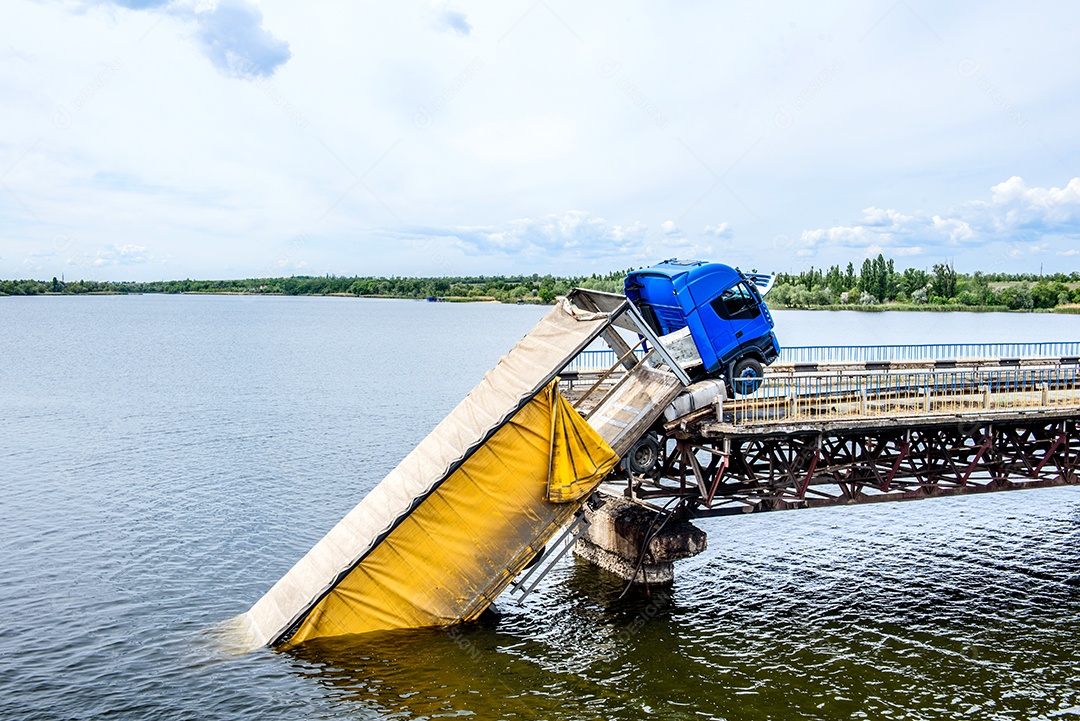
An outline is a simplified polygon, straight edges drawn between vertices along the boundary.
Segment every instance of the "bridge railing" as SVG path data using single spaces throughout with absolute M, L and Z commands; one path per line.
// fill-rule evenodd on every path
M 1080 341 L 1059 342 L 956 343 L 952 344 L 907 344 L 860 346 L 800 346 L 786 347 L 781 350 L 780 361 L 800 363 L 898 361 L 917 361 L 1038 357 L 1075 358 L 1080 356 Z
M 781 348 L 779 362 L 808 363 L 896 361 L 922 361 L 974 359 L 1046 357 L 1063 359 L 1080 357 L 1080 341 L 1058 342 L 919 344 L 856 346 L 826 345 L 814 346 L 794 346 Z M 586 350 L 566 369 L 579 372 L 604 371 L 618 360 L 613 350 Z
M 618 359 L 614 351 L 609 349 L 582 351 L 564 370 L 582 372 L 602 372 L 614 365 Z M 639 360 L 644 357 L 645 351 L 640 349 L 635 353 Z
M 775 423 L 799 423 L 866 418 L 903 418 L 1044 409 L 1080 408 L 1080 366 L 1060 364 L 1040 368 L 963 370 L 838 374 L 817 373 L 767 376 L 754 394 L 724 402 L 724 421 L 739 425 L 755 425 Z

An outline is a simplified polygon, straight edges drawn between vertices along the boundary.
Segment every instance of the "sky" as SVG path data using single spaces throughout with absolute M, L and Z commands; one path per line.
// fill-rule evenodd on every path
M 764 272 L 793 272 L 885 254 L 903 268 L 951 262 L 962 272 L 1080 271 L 1080 63 L 1076 63 L 1080 4 L 1072 2 L 943 3 L 920 0 L 808 3 L 507 1 L 392 2 L 249 0 L 5 0 L 0 49 L 0 278 L 139 280 L 317 275 L 591 274 L 647 265 L 672 257 L 706 259 Z

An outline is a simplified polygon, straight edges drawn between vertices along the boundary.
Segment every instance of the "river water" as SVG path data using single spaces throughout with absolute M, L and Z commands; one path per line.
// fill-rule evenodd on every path
M 547 309 L 533 307 L 318 298 L 132 296 L 0 298 L 0 719 L 422 719 L 447 716 L 528 719 L 1045 719 L 1080 716 L 1080 489 L 1070 488 L 708 520 L 709 551 L 679 564 L 671 591 L 634 592 L 619 600 L 620 583 L 569 558 L 524 603 L 499 602 L 500 614 L 458 629 L 373 635 L 312 645 L 291 653 L 257 652 L 237 658 L 222 651 L 212 631 L 215 624 L 245 610 L 425 435 Z M 816 312 L 776 312 L 778 337 L 786 344 L 1075 340 L 1080 316 Z

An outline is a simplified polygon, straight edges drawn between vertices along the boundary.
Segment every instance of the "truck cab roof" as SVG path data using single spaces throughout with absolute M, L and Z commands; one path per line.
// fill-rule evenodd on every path
M 709 298 L 694 298 L 697 304 L 710 300 L 717 291 L 735 284 L 743 277 L 739 271 L 727 265 L 697 260 L 687 260 L 669 259 L 650 267 L 632 272 L 627 275 L 625 286 L 628 296 L 633 301 L 639 298 L 646 298 L 655 303 L 677 305 L 674 298 L 668 296 L 681 294 L 688 290 L 691 296 L 701 295 L 706 286 L 712 294 Z
M 627 283 L 636 282 L 637 278 L 645 276 L 666 276 L 674 280 L 678 277 L 684 285 L 707 275 L 728 275 L 733 283 L 740 278 L 739 272 L 727 265 L 699 260 L 691 260 L 669 259 L 650 267 L 630 272 L 627 277 Z
M 696 307 L 713 299 L 720 291 L 737 283 L 742 277 L 739 271 L 724 264 L 695 260 L 668 259 L 651 267 L 631 272 L 627 275 L 624 286 L 626 295 L 642 312 L 646 320 L 658 334 L 664 335 L 686 326 L 686 316 Z
M 630 272 L 627 276 L 625 283 L 627 290 L 639 290 L 645 287 L 648 277 L 664 277 L 670 279 L 671 284 L 680 290 L 685 287 L 694 285 L 704 278 L 709 277 L 709 284 L 726 287 L 744 279 L 751 282 L 763 297 L 772 289 L 775 277 L 764 273 L 745 273 L 724 264 L 698 260 L 669 259 L 648 268 Z M 644 295 L 652 295 L 647 291 Z

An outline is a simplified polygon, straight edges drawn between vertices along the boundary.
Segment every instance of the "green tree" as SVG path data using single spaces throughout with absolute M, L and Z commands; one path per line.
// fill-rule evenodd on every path
M 1032 288 L 1031 293 L 1034 308 L 1046 309 L 1053 308 L 1057 303 L 1059 292 L 1052 284 L 1044 280 L 1038 283 Z
M 1001 289 L 997 295 L 997 302 L 1002 305 L 1014 310 L 1028 310 L 1033 308 L 1034 306 L 1030 284 L 1025 281 L 1015 285 L 1011 285 Z
M 957 276 L 956 272 L 950 264 L 935 264 L 933 267 L 933 277 L 931 280 L 931 294 L 946 299 L 953 298 L 956 294 Z

